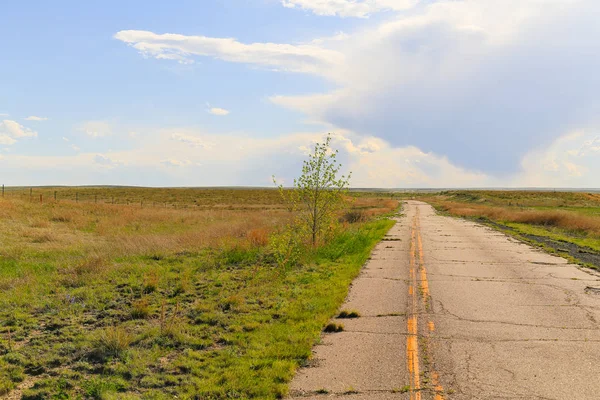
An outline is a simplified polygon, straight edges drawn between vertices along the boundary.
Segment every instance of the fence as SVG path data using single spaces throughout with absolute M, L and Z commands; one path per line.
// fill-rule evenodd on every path
M 195 204 L 188 202 L 156 201 L 126 196 L 105 195 L 96 193 L 86 193 L 85 189 L 80 192 L 71 190 L 67 191 L 57 190 L 50 190 L 42 188 L 24 187 L 6 187 L 2 184 L 2 198 L 9 199 L 17 199 L 32 202 L 38 202 L 42 204 L 54 202 L 54 203 L 63 202 L 85 203 L 138 206 L 136 207 L 148 207 L 171 208 L 177 209 L 186 208 L 205 208 L 209 205 Z
M 19 200 L 26 202 L 46 204 L 63 202 L 105 205 L 123 205 L 140 208 L 152 207 L 159 208 L 204 210 L 208 209 L 241 210 L 261 208 L 266 209 L 278 209 L 283 207 L 280 194 L 277 190 L 264 188 L 152 188 L 105 186 L 107 187 L 34 187 L 14 186 L 10 187 L 2 185 L 2 198 Z

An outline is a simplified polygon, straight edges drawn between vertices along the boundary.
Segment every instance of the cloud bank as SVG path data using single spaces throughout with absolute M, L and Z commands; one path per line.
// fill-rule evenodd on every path
M 443 1 L 419 4 L 409 1 L 283 0 L 283 6 L 312 12 L 317 15 L 335 15 L 345 17 L 365 17 L 376 12 L 392 11 L 388 19 L 353 32 L 329 38 L 318 38 L 307 44 L 242 43 L 234 39 L 213 38 L 130 30 L 118 32 L 114 37 L 133 47 L 147 57 L 188 62 L 200 56 L 324 77 L 338 87 L 334 91 L 301 96 L 280 94 L 271 98 L 273 103 L 299 112 L 334 129 L 354 132 L 363 137 L 376 137 L 396 148 L 417 148 L 425 154 L 434 154 L 463 170 L 504 180 L 523 172 L 526 155 L 552 147 L 556 140 L 576 130 L 593 131 L 600 127 L 600 81 L 596 78 L 600 65 L 600 27 L 595 18 L 600 12 L 600 3 L 594 0 L 479 0 Z

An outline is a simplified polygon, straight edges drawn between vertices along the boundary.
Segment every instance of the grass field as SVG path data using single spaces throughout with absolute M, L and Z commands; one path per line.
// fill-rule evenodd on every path
M 422 199 L 430 203 L 440 210 L 456 216 L 476 219 L 493 222 L 495 226 L 504 230 L 508 233 L 542 245 L 548 249 L 560 252 L 590 267 L 600 268 L 600 193 L 520 191 L 448 191 L 433 195 L 420 196 Z
M 285 271 L 276 266 L 268 246 L 270 235 L 291 218 L 275 190 L 215 189 L 62 188 L 9 188 L 0 203 L 0 395 L 12 399 L 183 399 L 282 398 L 295 369 L 307 359 L 324 326 L 345 298 L 350 281 L 356 276 L 372 248 L 391 226 L 392 221 L 376 217 L 394 212 L 399 202 L 363 193 L 350 202 L 346 213 L 359 214 L 362 222 L 351 224 L 344 222 L 332 241 L 317 249 L 305 249 L 300 265 Z

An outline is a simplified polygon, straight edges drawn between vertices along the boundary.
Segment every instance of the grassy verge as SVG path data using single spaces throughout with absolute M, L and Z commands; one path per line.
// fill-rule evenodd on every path
M 351 226 L 328 245 L 306 255 L 302 266 L 285 271 L 276 268 L 264 248 L 235 245 L 186 251 L 135 254 L 117 253 L 116 257 L 88 256 L 79 259 L 66 256 L 64 249 L 49 248 L 35 253 L 17 252 L 1 254 L 0 262 L 0 395 L 16 390 L 25 399 L 173 399 L 281 398 L 287 391 L 287 385 L 297 367 L 310 356 L 312 347 L 319 339 L 321 329 L 336 312 L 346 296 L 349 284 L 357 275 L 373 247 L 394 223 L 388 220 L 381 220 Z

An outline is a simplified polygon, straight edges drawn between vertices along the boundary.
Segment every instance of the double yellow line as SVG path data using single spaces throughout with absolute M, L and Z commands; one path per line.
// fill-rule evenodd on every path
M 421 373 L 419 363 L 419 331 L 418 327 L 419 317 L 419 298 L 417 295 L 417 288 L 420 288 L 421 297 L 423 304 L 423 308 L 427 309 L 427 305 L 430 300 L 429 286 L 427 276 L 427 272 L 424 261 L 422 240 L 420 230 L 420 212 L 417 205 L 417 210 L 412 222 L 410 248 L 410 276 L 408 289 L 409 297 L 409 312 L 407 322 L 408 333 L 406 346 L 407 352 L 407 367 L 409 372 L 410 382 L 410 400 L 421 400 L 422 393 L 421 378 Z M 443 400 L 443 388 L 439 383 L 439 376 L 435 371 L 431 371 L 430 376 L 434 389 L 434 400 Z M 435 329 L 434 321 L 428 320 L 426 324 L 430 335 Z M 417 279 L 417 273 L 419 273 L 419 279 Z M 430 361 L 432 356 L 428 354 Z M 427 340 L 428 335 L 423 338 Z

